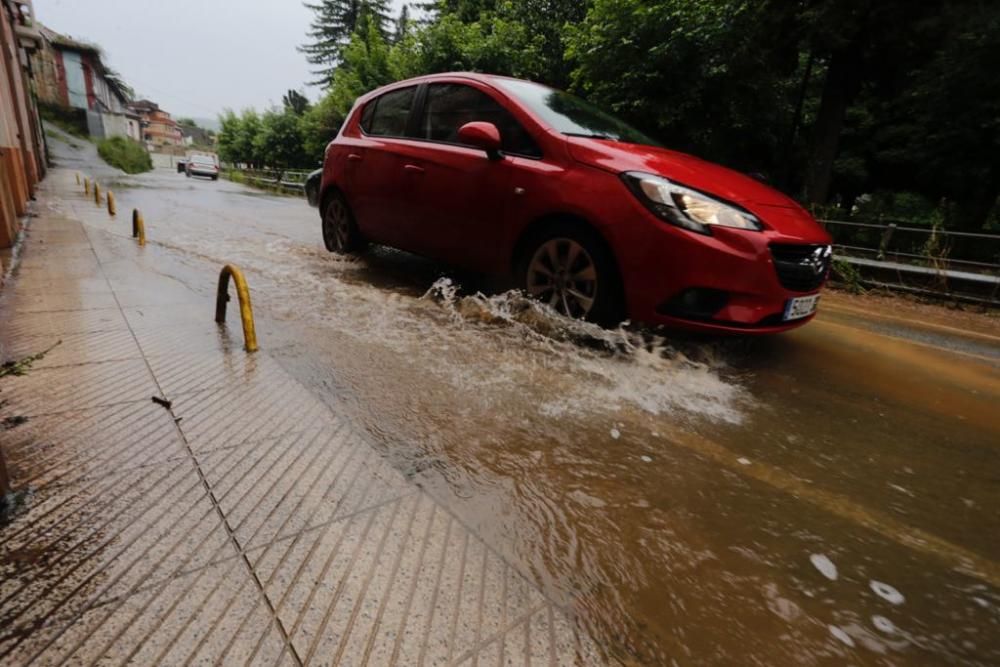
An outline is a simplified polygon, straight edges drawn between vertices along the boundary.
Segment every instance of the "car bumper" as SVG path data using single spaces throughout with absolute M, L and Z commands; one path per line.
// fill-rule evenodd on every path
M 219 172 L 214 170 L 210 170 L 194 169 L 193 168 L 189 170 L 190 175 L 196 176 L 217 177 Z
M 663 222 L 642 209 L 644 224 L 628 227 L 641 230 L 625 241 L 625 250 L 617 243 L 629 315 L 633 320 L 671 328 L 719 334 L 773 334 L 799 327 L 811 320 L 815 315 L 784 321 L 785 308 L 791 299 L 820 292 L 829 271 L 829 256 L 817 270 L 788 261 L 786 251 L 826 246 L 831 242 L 826 232 L 802 211 L 777 208 L 760 212 L 760 216 L 772 228 L 759 232 L 724 228 L 714 229 L 710 236 L 691 233 Z M 782 233 L 774 229 L 795 229 L 795 233 Z M 805 280 L 798 280 L 800 269 L 805 272 Z

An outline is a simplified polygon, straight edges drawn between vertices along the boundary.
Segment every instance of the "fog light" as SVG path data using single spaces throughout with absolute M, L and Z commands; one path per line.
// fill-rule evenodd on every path
M 729 296 L 725 291 L 710 288 L 687 288 L 662 305 L 657 309 L 661 314 L 690 319 L 708 319 L 728 304 Z

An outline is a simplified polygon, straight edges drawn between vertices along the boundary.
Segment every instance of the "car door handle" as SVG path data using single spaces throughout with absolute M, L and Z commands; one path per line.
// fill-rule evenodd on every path
M 411 164 L 404 165 L 404 170 L 410 173 L 417 174 L 424 173 L 425 169 L 417 165 Z
M 348 160 L 357 162 L 363 160 L 362 156 L 358 154 L 353 153 L 349 153 L 347 157 Z

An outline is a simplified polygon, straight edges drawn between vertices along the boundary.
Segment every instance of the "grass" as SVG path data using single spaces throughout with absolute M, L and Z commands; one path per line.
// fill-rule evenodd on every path
M 98 144 L 98 153 L 105 162 L 129 174 L 136 174 L 152 170 L 153 166 L 152 161 L 145 147 L 133 140 L 119 136 L 102 139 Z
M 29 371 L 34 363 L 41 360 L 56 347 L 62 343 L 61 339 L 44 351 L 16 360 L 8 361 L 0 364 L 0 378 L 7 376 L 23 376 Z
M 55 126 L 67 134 L 86 140 L 90 140 L 85 111 L 51 104 L 39 103 L 39 112 L 42 119 Z
M 833 273 L 846 291 L 852 294 L 861 294 L 865 293 L 862 276 L 856 267 L 843 259 L 835 258 L 833 262 Z

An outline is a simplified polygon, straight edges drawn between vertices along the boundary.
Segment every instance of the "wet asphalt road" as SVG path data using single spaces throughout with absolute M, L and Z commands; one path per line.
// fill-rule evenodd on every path
M 379 248 L 355 260 L 333 257 L 322 248 L 318 214 L 300 199 L 264 194 L 233 183 L 191 179 L 167 170 L 121 178 L 97 163 L 91 146 L 52 141 L 58 164 L 96 175 L 114 188 L 120 212 L 116 223 L 75 191 L 51 205 L 124 240 L 132 206 L 143 211 L 150 245 L 141 251 L 123 242 L 120 261 L 132 261 L 174 279 L 178 292 L 212 296 L 221 263 L 240 264 L 251 283 L 261 347 L 315 391 L 363 426 L 389 461 L 436 496 L 555 598 L 575 607 L 612 657 L 628 664 L 843 664 L 998 664 L 1000 654 L 1000 320 L 898 301 L 826 293 L 816 322 L 784 336 L 750 340 L 682 340 L 604 331 L 562 320 L 507 293 L 474 294 L 485 282 L 404 253 Z

